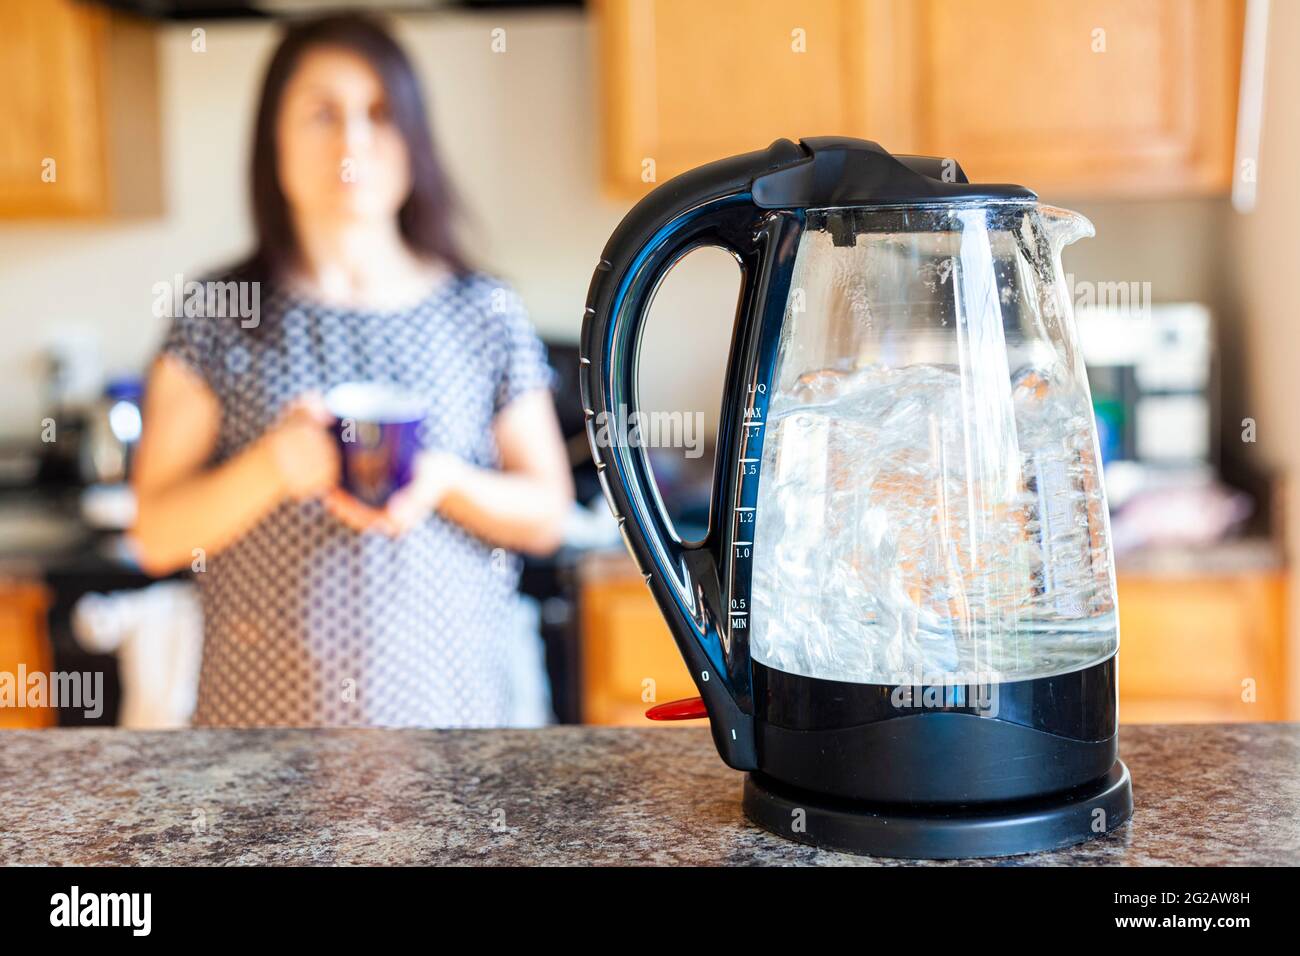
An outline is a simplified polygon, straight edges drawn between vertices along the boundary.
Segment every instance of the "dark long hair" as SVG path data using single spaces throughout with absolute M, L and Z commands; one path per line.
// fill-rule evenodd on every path
M 297 22 L 287 29 L 267 68 L 256 118 L 251 171 L 252 210 L 256 232 L 256 249 L 239 271 L 273 284 L 282 279 L 288 270 L 298 264 L 299 247 L 288 204 L 278 178 L 276 126 L 286 86 L 306 53 L 320 46 L 342 48 L 361 56 L 376 72 L 385 90 L 389 112 L 408 150 L 412 187 L 397 216 L 401 234 L 411 251 L 441 261 L 459 275 L 471 270 L 454 233 L 453 224 L 458 205 L 446 172 L 437 155 L 428 123 L 426 109 L 418 78 L 405 52 L 378 21 L 360 14 L 338 14 Z

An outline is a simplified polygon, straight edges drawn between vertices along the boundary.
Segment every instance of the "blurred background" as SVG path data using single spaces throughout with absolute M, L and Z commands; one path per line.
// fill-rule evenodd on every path
M 1065 253 L 1102 438 L 1118 563 L 1122 635 L 1121 716 L 1126 721 L 1280 720 L 1300 718 L 1300 626 L 1292 612 L 1300 518 L 1292 476 L 1300 463 L 1300 315 L 1291 297 L 1300 193 L 1293 171 L 1300 144 L 1300 4 L 1259 0 L 764 0 L 466 3 L 417 0 L 368 6 L 387 15 L 425 80 L 439 144 L 465 205 L 464 237 L 479 262 L 516 285 L 549 347 L 580 500 L 567 545 L 553 558 L 530 561 L 524 575 L 548 672 L 551 720 L 641 724 L 648 703 L 696 694 L 657 610 L 620 543 L 589 462 L 576 386 L 576 344 L 590 271 L 622 214 L 657 183 L 703 162 L 765 146 L 775 138 L 835 134 L 874 139 L 891 151 L 956 157 L 973 181 L 1018 182 L 1091 218 L 1098 234 Z M 102 716 L 32 707 L 0 709 L 0 727 L 85 723 L 180 727 L 192 702 L 196 610 L 184 576 L 155 583 L 135 566 L 122 538 L 133 509 L 125 483 L 140 430 L 141 380 L 168 322 L 153 311 L 156 284 L 198 277 L 248 249 L 246 174 L 255 98 L 281 18 L 338 8 L 327 2 L 0 0 L 0 580 L 0 669 L 102 671 L 108 695 Z M 725 254 L 703 249 L 673 270 L 655 304 L 642 368 L 647 408 L 704 413 L 706 441 L 715 425 L 739 273 Z M 655 474 L 683 535 L 706 522 L 711 447 L 702 457 L 659 451 Z

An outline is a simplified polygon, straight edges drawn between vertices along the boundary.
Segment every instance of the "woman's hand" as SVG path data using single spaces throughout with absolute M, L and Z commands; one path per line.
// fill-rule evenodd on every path
M 334 420 L 318 395 L 308 394 L 295 399 L 286 409 L 279 420 L 266 435 L 265 442 L 277 476 L 286 495 L 300 501 L 319 497 L 337 485 L 340 471 L 339 452 L 329 429 Z
M 415 473 L 411 483 L 394 493 L 388 502 L 384 513 L 390 533 L 402 534 L 414 527 L 434 512 L 447 494 L 469 469 L 465 462 L 449 452 L 429 451 L 421 454 L 416 462 Z
M 385 511 L 373 508 L 342 489 L 336 488 L 328 493 L 323 500 L 327 511 L 336 519 L 350 529 L 359 533 L 378 531 L 392 535 L 394 531 L 389 527 Z

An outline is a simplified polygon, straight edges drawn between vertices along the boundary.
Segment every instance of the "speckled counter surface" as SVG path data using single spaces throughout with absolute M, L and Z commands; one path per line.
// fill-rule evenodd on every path
M 741 776 L 720 763 L 706 728 L 663 729 L 560 727 L 536 731 L 465 731 L 305 730 L 136 732 L 91 729 L 0 733 L 0 864 L 812 864 L 895 865 L 901 861 L 854 857 L 789 843 L 748 824 L 740 810 Z M 1300 864 L 1300 725 L 1134 726 L 1122 730 L 1122 753 L 1134 776 L 1135 818 L 1111 835 L 1062 851 L 983 862 L 987 864 Z

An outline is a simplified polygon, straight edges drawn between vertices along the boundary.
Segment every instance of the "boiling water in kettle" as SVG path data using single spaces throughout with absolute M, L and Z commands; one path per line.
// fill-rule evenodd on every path
M 935 684 L 1024 680 L 1075 670 L 1107 658 L 1117 648 L 1118 636 L 1109 567 L 1108 525 L 1090 421 L 1078 410 L 1090 407 L 1071 377 L 1051 367 L 1025 367 L 992 388 L 952 366 L 918 364 L 811 372 L 772 397 L 766 429 L 755 529 L 751 645 L 755 659 L 783 671 L 824 679 L 877 684 Z

